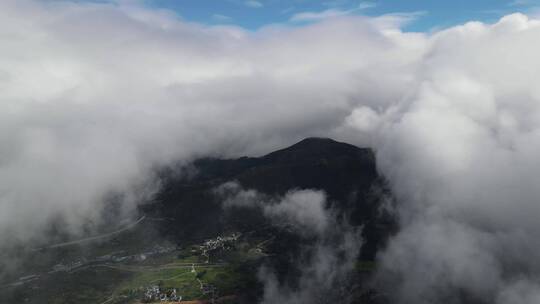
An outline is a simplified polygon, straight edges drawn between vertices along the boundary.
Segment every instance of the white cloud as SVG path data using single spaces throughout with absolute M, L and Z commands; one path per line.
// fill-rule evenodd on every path
M 357 8 L 358 9 L 365 9 L 372 8 L 377 6 L 377 3 L 372 1 L 360 1 L 359 3 L 355 1 L 347 0 L 334 0 L 332 1 L 326 1 L 321 4 L 325 5 L 323 6 L 336 8 L 337 7 L 342 7 L 350 5 L 352 3 L 358 3 Z
M 152 191 L 141 193 L 139 185 L 151 182 L 153 169 L 176 160 L 186 160 L 201 154 L 237 155 L 269 151 L 314 133 L 331 135 L 331 130 L 339 127 L 354 105 L 350 103 L 350 93 L 367 89 L 362 83 L 374 82 L 378 75 L 370 73 L 352 77 L 343 70 L 367 69 L 378 62 L 394 67 L 402 66 L 417 57 L 416 52 L 387 47 L 388 43 L 394 44 L 393 38 L 385 38 L 374 44 L 370 42 L 377 29 L 369 20 L 360 19 L 334 22 L 302 29 L 284 29 L 278 33 L 264 31 L 252 34 L 236 27 L 211 27 L 179 21 L 173 14 L 145 9 L 134 5 L 27 1 L 5 1 L 0 4 L 1 37 L 10 37 L 1 50 L 0 69 L 2 95 L 0 99 L 0 230 L 3 234 L 25 239 L 35 236 L 51 218 L 65 217 L 70 230 L 77 233 L 83 220 L 90 219 L 97 223 L 104 198 L 113 193 L 124 193 L 125 211 L 129 213 L 134 205 Z M 391 100 L 402 85 L 398 73 L 392 73 L 395 81 L 394 89 L 380 89 L 377 100 Z M 360 53 L 368 59 L 351 63 Z M 389 61 L 386 56 L 393 52 L 400 55 Z M 238 120 L 239 110 L 245 114 Z
M 540 253 L 540 243 L 535 242 L 532 233 L 536 228 L 534 216 L 540 209 L 536 202 L 540 194 L 533 185 L 538 182 L 538 168 L 532 156 L 538 147 L 537 116 L 538 91 L 527 78 L 535 79 L 539 62 L 533 55 L 540 47 L 531 37 L 540 33 L 540 23 L 523 15 L 516 14 L 502 18 L 497 24 L 490 25 L 474 22 L 437 33 L 430 37 L 429 53 L 422 62 L 420 76 L 421 82 L 400 110 L 399 118 L 390 126 L 386 126 L 381 139 L 385 147 L 379 150 L 380 167 L 392 181 L 394 191 L 402 203 L 403 231 L 394 239 L 389 249 L 381 258 L 384 266 L 383 277 L 391 273 L 406 274 L 403 280 L 396 277 L 386 282 L 393 286 L 401 286 L 393 293 L 403 303 L 428 303 L 439 302 L 447 296 L 456 296 L 456 290 L 461 290 L 471 297 L 498 303 L 522 303 L 499 301 L 509 299 L 508 290 L 516 279 L 525 279 L 530 287 L 537 284 L 538 270 L 536 264 L 527 261 L 535 260 Z M 501 50 L 502 45 L 513 45 L 510 49 Z M 526 44 L 527 52 L 521 51 Z
M 319 12 L 302 12 L 294 14 L 290 19 L 290 21 L 294 22 L 313 21 L 317 21 L 325 19 L 348 15 L 352 12 L 350 11 L 335 9 L 329 9 Z
M 328 7 L 335 7 L 342 6 L 348 4 L 349 4 L 350 0 L 334 0 L 330 1 L 326 1 L 321 4 Z
M 331 223 L 332 218 L 330 212 L 325 209 L 326 200 L 326 196 L 323 191 L 309 190 L 293 190 L 278 199 L 273 198 L 269 198 L 251 189 L 245 190 L 237 183 L 233 182 L 229 182 L 222 185 L 216 189 L 216 193 L 226 198 L 223 203 L 225 207 L 244 207 L 261 209 L 264 215 L 270 219 L 276 224 L 282 224 L 291 225 L 296 228 L 299 233 L 304 234 L 312 234 L 321 235 L 325 233 Z
M 212 17 L 215 21 L 222 22 L 230 22 L 234 19 L 231 17 L 226 15 L 218 14 L 213 14 Z
M 254 8 L 260 8 L 264 6 L 260 1 L 252 0 L 247 0 L 249 1 L 245 1 L 244 4 L 249 7 Z
M 361 1 L 357 8 L 361 10 L 366 9 L 373 8 L 377 6 L 377 3 L 373 2 L 365 1 L 362 2 Z
M 532 4 L 533 2 L 529 0 L 514 0 L 507 4 L 510 6 L 524 6 Z
M 372 2 L 362 2 L 356 7 L 348 10 L 335 8 L 331 8 L 323 11 L 315 12 L 302 12 L 294 14 L 289 20 L 291 22 L 297 22 L 318 21 L 326 19 L 344 16 L 349 15 L 356 13 L 361 10 L 372 8 L 376 6 L 376 3 Z M 333 6 L 332 4 L 327 6 Z

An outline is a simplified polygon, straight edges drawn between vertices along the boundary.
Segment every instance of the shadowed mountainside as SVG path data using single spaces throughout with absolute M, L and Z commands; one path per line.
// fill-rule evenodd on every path
M 169 173 L 164 175 L 164 184 L 162 190 L 156 197 L 156 204 L 145 206 L 145 213 L 169 219 L 162 227 L 163 232 L 178 239 L 201 238 L 218 234 L 226 230 L 237 230 L 244 231 L 260 228 L 264 220 L 248 210 L 240 210 L 235 214 L 224 212 L 220 199 L 215 195 L 214 189 L 225 182 L 236 181 L 245 189 L 252 189 L 269 196 L 280 196 L 293 189 L 315 189 L 322 190 L 327 194 L 329 205 L 343 218 L 353 226 L 363 226 L 362 235 L 364 242 L 360 258 L 372 261 L 378 248 L 383 245 L 387 237 L 396 227 L 395 219 L 382 207 L 383 201 L 391 197 L 382 177 L 377 172 L 374 153 L 371 149 L 363 148 L 325 138 L 307 138 L 287 148 L 273 152 L 261 157 L 243 157 L 236 159 L 225 159 L 207 158 L 196 160 L 193 164 L 195 174 L 188 178 Z

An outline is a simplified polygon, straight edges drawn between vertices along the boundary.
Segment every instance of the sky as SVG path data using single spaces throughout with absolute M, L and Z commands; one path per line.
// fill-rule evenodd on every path
M 299 25 L 318 20 L 325 17 L 347 14 L 374 16 L 389 14 L 405 14 L 416 18 L 404 28 L 411 31 L 430 31 L 451 26 L 472 20 L 487 22 L 492 22 L 507 14 L 515 12 L 522 12 L 526 13 L 535 10 L 535 6 L 540 6 L 540 0 L 466 0 L 444 1 L 420 0 L 379 0 L 369 1 L 347 0 L 225 0 L 145 0 L 146 5 L 156 8 L 166 8 L 174 11 L 186 20 L 210 24 L 232 24 L 253 30 L 273 24 L 280 24 Z

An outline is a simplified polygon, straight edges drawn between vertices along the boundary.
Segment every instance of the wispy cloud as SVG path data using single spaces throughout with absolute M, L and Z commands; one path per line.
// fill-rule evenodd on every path
M 316 21 L 331 18 L 347 15 L 351 13 L 351 10 L 347 11 L 336 9 L 329 9 L 319 12 L 303 12 L 295 14 L 291 17 L 289 21 L 294 22 Z
M 288 7 L 280 11 L 281 14 L 287 14 L 293 12 L 296 8 L 292 6 L 290 7 Z
M 245 5 L 251 8 L 260 8 L 264 6 L 260 1 L 253 0 L 249 0 L 244 2 Z
M 219 22 L 230 22 L 234 19 L 231 17 L 226 15 L 220 14 L 213 14 L 212 17 L 213 20 Z
M 362 1 L 360 2 L 348 0 L 329 0 L 331 1 L 326 1 L 322 3 L 323 6 L 331 8 L 337 8 L 339 7 L 354 6 L 350 4 L 359 3 L 356 7 L 358 9 L 365 9 L 374 7 L 378 6 L 376 5 L 378 4 L 372 1 Z
M 526 6 L 532 4 L 532 1 L 528 0 L 513 0 L 507 5 L 510 6 Z
M 363 1 L 362 3 L 361 1 L 357 8 L 361 10 L 363 9 L 367 9 L 376 7 L 377 5 L 377 3 L 368 1 Z
M 359 11 L 374 7 L 377 5 L 373 2 L 361 2 L 359 5 L 351 9 L 346 10 L 344 9 L 339 9 L 333 8 L 318 12 L 314 12 L 310 11 L 306 12 L 301 12 L 293 15 L 288 21 L 295 22 L 304 22 L 315 21 L 338 17 L 352 14 Z
M 349 3 L 351 1 L 349 0 L 333 0 L 329 1 L 326 1 L 322 3 L 323 6 L 330 7 L 337 7 L 345 5 Z
M 374 19 L 376 24 L 378 24 L 380 28 L 401 28 L 428 14 L 428 11 L 416 11 L 412 12 L 399 12 L 382 15 Z

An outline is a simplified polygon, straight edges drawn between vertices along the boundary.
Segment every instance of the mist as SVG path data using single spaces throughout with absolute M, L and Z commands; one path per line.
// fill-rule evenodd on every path
M 290 272 L 299 271 L 298 277 L 293 280 L 294 284 L 290 284 L 290 280 L 279 279 L 271 265 L 263 265 L 259 268 L 258 277 L 263 286 L 262 304 L 292 303 L 328 303 L 339 299 L 341 303 L 351 303 L 353 285 L 349 283 L 363 242 L 361 235 L 361 227 L 353 227 L 328 206 L 326 194 L 322 191 L 314 189 L 291 190 L 281 197 L 270 197 L 251 189 L 243 189 L 237 182 L 228 182 L 218 187 L 215 192 L 223 201 L 224 209 L 239 208 L 248 208 L 260 211 L 270 222 L 273 226 L 289 231 L 303 239 L 311 240 L 306 244 L 301 244 L 299 250 L 292 258 Z
M 120 204 L 119 217 L 133 217 L 138 203 L 147 202 L 159 188 L 155 170 L 171 164 L 186 163 L 199 156 L 224 156 L 259 155 L 309 136 L 326 136 L 375 149 L 380 172 L 387 178 L 398 203 L 401 230 L 380 255 L 376 284 L 403 303 L 538 303 L 540 282 L 540 243 L 534 235 L 539 229 L 540 165 L 536 159 L 540 148 L 540 57 L 540 21 L 533 16 L 513 13 L 492 24 L 473 22 L 428 33 L 410 33 L 401 29 L 411 17 L 397 14 L 377 17 L 341 16 L 303 26 L 275 25 L 253 31 L 231 26 L 208 26 L 189 22 L 168 11 L 148 8 L 137 2 L 92 3 L 8 0 L 0 2 L 0 197 L 0 245 L 42 239 L 45 226 L 61 218 L 65 231 L 79 236 L 102 221 L 101 213 L 112 196 Z

